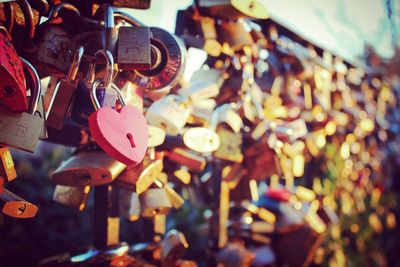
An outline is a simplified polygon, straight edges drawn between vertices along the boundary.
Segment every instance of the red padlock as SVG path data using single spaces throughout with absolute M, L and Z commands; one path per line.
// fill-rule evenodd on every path
M 26 88 L 24 71 L 22 62 L 13 46 L 10 41 L 7 30 L 3 27 L 0 27 L 0 31 L 7 34 L 0 34 L 0 75 L 1 79 L 0 86 L 0 100 L 6 105 L 13 111 L 18 112 L 26 111 L 28 109 L 28 105 L 26 95 Z
M 95 81 L 92 87 L 91 98 L 96 110 L 89 117 L 89 129 L 94 139 L 101 148 L 112 157 L 126 165 L 136 165 L 142 161 L 146 153 L 148 142 L 148 127 L 147 122 L 141 111 L 131 105 L 126 105 L 120 91 L 111 81 L 113 68 L 113 57 L 109 51 L 101 50 L 101 54 L 107 59 L 107 64 L 111 73 L 108 73 L 104 82 L 99 80 Z M 96 97 L 96 88 L 102 83 L 104 83 L 104 88 L 111 89 L 118 91 L 118 97 L 123 107 L 118 111 L 110 107 L 101 107 Z

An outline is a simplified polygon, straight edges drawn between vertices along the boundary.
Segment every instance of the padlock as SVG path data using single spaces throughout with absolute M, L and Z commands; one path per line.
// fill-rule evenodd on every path
M 90 92 L 90 83 L 82 80 L 77 83 L 76 91 L 75 92 L 73 104 L 71 112 L 71 119 L 78 124 L 83 127 L 88 128 L 88 118 L 95 110 L 91 101 Z M 104 102 L 106 89 L 100 87 L 99 90 L 96 90 L 96 96 L 102 105 Z
M 170 135 L 177 135 L 183 128 L 187 122 L 189 118 L 191 110 L 190 106 L 181 103 L 181 98 L 176 95 L 169 95 L 155 102 L 147 109 L 146 114 L 146 118 L 149 124 L 165 129 L 166 133 Z
M 208 120 L 211 118 L 213 111 L 217 105 L 216 101 L 213 99 L 205 99 L 205 100 L 194 102 L 196 103 L 192 103 L 192 109 L 191 116 L 193 116 L 195 118 L 199 118 L 204 120 Z M 191 119 L 190 117 L 188 122 L 191 123 L 190 120 Z
M 112 158 L 107 154 L 103 152 L 89 152 L 84 151 L 72 157 L 65 162 L 57 169 L 56 169 L 52 175 L 52 179 L 56 184 L 70 186 L 101 185 L 110 183 L 127 167 L 124 164 Z
M 183 135 L 183 141 L 186 146 L 194 151 L 201 153 L 207 153 L 215 151 L 219 148 L 220 144 L 220 139 L 218 134 L 212 129 L 201 127 L 192 127 L 185 131 Z
M 219 93 L 219 86 L 213 81 L 211 81 L 207 79 L 208 80 L 201 80 L 190 82 L 189 86 L 179 89 L 178 94 L 182 96 L 190 98 L 191 102 L 195 103 L 199 101 L 212 98 L 218 95 Z
M 47 126 L 57 129 L 62 129 L 70 105 L 75 91 L 75 87 L 73 83 L 75 79 L 78 72 L 79 67 L 84 51 L 83 47 L 81 47 L 76 50 L 69 70 L 66 79 L 59 82 L 57 84 L 51 100 L 48 107 L 47 112 Z
M 161 243 L 161 256 L 160 258 L 161 262 L 161 266 L 167 267 L 174 266 L 176 261 L 184 255 L 189 246 L 188 242 L 187 242 L 185 237 L 182 232 L 173 229 L 168 231 Z
M 149 148 L 154 147 L 156 147 L 162 145 L 164 142 L 166 137 L 166 133 L 164 129 L 155 126 L 149 125 L 148 127 L 149 133 L 148 146 Z
M 139 110 L 132 106 L 126 105 L 122 96 L 118 88 L 112 84 L 112 70 L 106 77 L 104 84 L 106 89 L 111 88 L 117 92 L 120 103 L 124 107 L 117 111 L 108 106 L 102 107 L 96 97 L 96 88 L 103 82 L 99 80 L 93 83 L 92 89 L 90 94 L 93 104 L 97 110 L 89 116 L 89 128 L 93 137 L 101 148 L 112 157 L 127 165 L 136 165 L 142 161 L 146 153 L 148 141 L 148 126 L 145 118 Z M 113 66 L 113 59 L 111 54 L 103 50 L 99 52 L 106 58 L 108 66 Z
M 218 39 L 220 43 L 227 43 L 234 51 L 238 51 L 242 50 L 244 46 L 250 46 L 255 43 L 250 32 L 250 28 L 243 19 L 238 21 L 225 21 L 218 25 Z
M 59 130 L 54 128 L 47 128 L 47 137 L 46 141 L 51 143 L 60 144 L 64 146 L 76 147 L 87 144 L 89 140 L 90 136 L 88 131 L 78 126 L 70 119 L 65 119 L 63 128 Z
M 147 27 L 136 27 L 120 27 L 118 33 L 117 63 L 120 70 L 149 70 L 152 65 L 156 63 L 154 60 L 152 63 L 152 59 L 155 60 L 156 58 L 155 56 L 151 57 L 151 51 L 150 36 L 150 29 Z
M 143 111 L 144 99 L 144 90 L 141 88 L 136 87 L 133 83 L 128 80 L 123 73 L 124 72 L 121 72 L 116 75 L 114 82 L 119 89 L 120 87 L 120 90 L 125 100 L 126 104 L 128 104 L 134 106 L 140 110 L 141 111 Z
M 151 37 L 150 41 L 152 52 L 154 58 L 153 62 L 155 62 L 149 70 L 141 70 L 129 71 L 126 73 L 129 80 L 137 86 L 149 91 L 162 91 L 166 93 L 174 86 L 175 86 L 183 74 L 186 63 L 186 50 L 180 39 L 172 34 L 159 28 L 150 27 Z
M 207 0 L 200 0 L 196 3 L 201 14 L 206 16 L 215 17 L 234 20 L 239 18 L 268 19 L 268 13 L 266 8 L 262 2 L 258 0 L 257 1 L 251 0 L 240 1 L 230 0 L 224 0 L 215 2 Z
M 60 80 L 60 78 L 55 76 L 49 76 L 45 78 L 42 78 L 41 80 L 43 89 L 45 91 L 43 96 L 44 100 L 44 106 L 45 112 L 48 112 L 49 110 L 49 106 L 54 94 L 56 88 Z
M 200 172 L 204 170 L 206 165 L 206 161 L 204 157 L 199 156 L 196 154 L 187 150 L 179 148 L 176 148 L 171 151 L 167 151 L 165 152 L 165 156 L 170 160 L 184 166 L 188 168 L 188 170 L 196 172 Z
M 62 9 L 70 11 L 80 17 L 80 13 L 79 10 L 70 4 L 62 3 L 55 6 L 49 14 L 49 18 L 46 22 L 39 24 L 35 32 L 36 36 L 35 39 L 37 44 L 36 61 L 34 62 L 41 72 L 48 73 L 61 77 L 64 77 L 67 72 L 70 65 L 73 54 L 72 32 L 81 29 L 82 25 L 79 27 L 72 27 L 65 22 L 68 17 L 58 17 Z
M 28 112 L 30 113 L 15 113 L 10 111 L 6 108 L 0 106 L 1 111 L 0 114 L 0 143 L 6 144 L 17 148 L 31 152 L 34 152 L 40 136 L 43 130 L 44 119 L 34 115 L 37 109 L 38 101 L 40 100 L 41 90 L 40 79 L 34 67 L 29 62 L 22 58 L 21 59 L 31 79 L 32 88 L 30 88 L 32 93 L 30 106 Z
M 243 121 L 239 114 L 234 109 L 232 104 L 224 104 L 218 107 L 218 109 L 219 114 L 218 115 L 218 123 L 224 123 L 228 125 L 235 133 L 239 133 L 240 131 L 243 127 Z
M 167 214 L 172 207 L 172 206 L 167 193 L 164 188 L 150 188 L 138 196 L 141 204 L 141 215 L 145 217 L 152 217 L 158 214 Z
M 304 119 L 300 118 L 289 122 L 285 122 L 280 124 L 274 128 L 272 128 L 272 131 L 277 135 L 278 139 L 285 141 L 290 141 L 292 142 L 298 139 L 303 137 L 308 133 L 308 129 Z
M 20 218 L 30 218 L 35 217 L 36 213 L 37 213 L 38 209 L 34 204 L 30 203 L 18 196 L 4 188 L 0 191 L 0 208 L 3 213 L 11 217 Z
M 183 166 L 181 166 L 180 169 L 176 170 L 173 174 L 174 176 L 175 177 L 184 184 L 186 185 L 190 184 L 191 180 L 191 175 L 187 168 Z
M 139 195 L 146 191 L 153 183 L 161 173 L 163 169 L 163 164 L 162 155 L 160 154 L 153 160 L 146 157 L 141 163 L 135 166 L 128 166 L 117 178 L 115 182 L 118 187 L 129 189 L 135 192 Z
M 139 219 L 141 212 L 140 204 L 138 194 L 132 190 L 121 188 L 118 189 L 119 197 L 119 214 L 130 221 L 136 221 Z
M 164 173 L 162 173 L 159 177 L 163 176 L 163 174 L 166 178 L 165 181 L 161 181 L 162 179 L 160 178 L 155 180 L 155 183 L 158 187 L 163 188 L 164 188 L 168 196 L 170 201 L 173 208 L 178 209 L 182 207 L 185 201 L 169 184 L 167 180 L 168 178 L 166 174 Z
M 80 80 L 77 84 L 75 91 L 74 99 L 71 110 L 71 117 L 75 122 L 84 127 L 88 127 L 88 118 L 95 110 L 91 95 L 91 90 L 94 83 L 93 80 L 95 77 L 95 64 L 90 64 L 88 72 L 85 80 Z M 115 105 L 117 94 L 116 90 L 110 90 L 110 88 L 103 87 L 99 87 L 96 91 L 96 98 L 99 102 L 100 106 L 109 106 L 113 108 Z M 109 85 L 112 78 L 113 69 L 113 65 L 110 60 L 106 65 L 105 74 L 105 82 Z
M 53 201 L 57 202 L 64 205 L 69 206 L 80 211 L 82 211 L 86 208 L 87 204 L 88 197 L 90 192 L 90 186 L 74 186 L 56 185 L 53 195 Z
M 20 112 L 28 110 L 28 105 L 26 97 L 26 92 L 25 77 L 22 62 L 7 36 L 0 32 L 0 68 L 2 80 L 0 88 L 0 99 L 2 103 L 8 106 L 12 111 L 16 112 Z M 3 27 L 0 27 L 0 30 L 8 34 L 7 30 Z
M 10 152 L 7 146 L 0 146 L 0 159 L 1 157 L 0 166 L 0 176 L 2 180 L 4 179 L 9 182 L 13 180 L 17 177 L 17 174 L 15 169 L 13 160 Z
M 222 71 L 217 69 L 209 69 L 205 70 L 201 69 L 194 72 L 187 87 L 183 87 L 178 90 L 178 94 L 182 96 L 189 97 L 192 103 L 195 103 L 199 101 L 216 97 L 219 93 L 220 88 L 223 83 L 225 79 L 224 79 Z
M 217 158 L 225 160 L 239 163 L 243 161 L 243 156 L 241 148 L 242 142 L 242 137 L 241 133 L 235 133 L 231 131 L 218 127 L 217 132 L 220 137 L 221 142 L 220 146 L 217 150 L 213 152 L 213 156 Z

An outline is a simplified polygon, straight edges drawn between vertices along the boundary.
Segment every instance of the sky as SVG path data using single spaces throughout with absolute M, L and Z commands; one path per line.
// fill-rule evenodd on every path
M 362 53 L 365 43 L 371 43 L 380 54 L 385 57 L 389 57 L 393 55 L 392 43 L 392 32 L 389 20 L 387 16 L 386 0 L 261 0 L 266 6 L 269 12 L 271 18 L 282 24 L 311 42 L 334 53 L 343 57 L 348 60 L 354 60 Z M 174 31 L 176 16 L 176 10 L 184 8 L 191 4 L 193 0 L 152 0 L 151 7 L 148 11 L 132 11 L 133 15 L 137 16 L 140 20 L 148 25 L 161 27 L 170 31 Z M 397 31 L 400 31 L 400 0 L 391 0 L 393 8 L 394 21 L 397 26 Z M 400 40 L 396 41 L 400 46 Z

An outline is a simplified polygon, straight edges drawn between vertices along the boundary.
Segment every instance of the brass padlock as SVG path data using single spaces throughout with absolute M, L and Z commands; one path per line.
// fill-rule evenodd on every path
M 224 128 L 219 127 L 217 130 L 218 135 L 220 136 L 220 140 L 221 142 L 220 146 L 217 150 L 213 152 L 213 156 L 217 158 L 229 161 L 240 163 L 243 161 L 243 156 L 241 148 L 242 142 L 242 137 L 241 133 L 235 133 L 231 131 L 223 129 Z
M 4 147 L 0 147 L 0 159 L 1 157 L 0 166 L 0 177 L 8 181 L 9 182 L 13 180 L 17 177 L 17 174 L 15 169 L 13 160 L 10 152 L 7 146 L 2 146 Z
M 124 164 L 112 158 L 108 154 L 98 151 L 89 152 L 85 151 L 71 157 L 71 158 L 63 163 L 55 171 L 52 175 L 52 178 L 55 183 L 61 185 L 73 186 L 96 185 L 101 185 L 110 183 L 127 167 Z
M 170 160 L 186 167 L 190 170 L 196 172 L 200 172 L 204 170 L 206 165 L 206 161 L 205 158 L 198 155 L 191 151 L 179 148 L 176 148 L 171 151 L 167 151 L 165 152 L 165 156 Z
M 172 205 L 170 201 L 167 193 L 164 188 L 150 188 L 138 196 L 141 204 L 141 215 L 145 217 L 152 217 L 158 214 L 167 214 L 172 207 Z
M 84 51 L 83 47 L 79 47 L 76 51 L 72 60 L 66 79 L 58 82 L 56 86 L 47 110 L 47 126 L 57 129 L 63 129 L 64 121 L 66 117 L 76 88 L 73 82 L 77 75 L 79 67 Z
M 117 178 L 115 182 L 117 186 L 123 188 L 128 189 L 135 192 L 140 195 L 148 189 L 158 177 L 161 173 L 163 169 L 163 156 L 160 152 L 153 161 L 148 156 L 139 164 L 135 166 L 128 166 Z
M 185 201 L 168 183 L 167 181 L 161 181 L 158 179 L 156 179 L 155 184 L 161 188 L 164 188 L 167 194 L 173 208 L 178 209 L 182 207 Z M 163 174 L 166 176 L 167 176 L 164 172 Z
M 36 213 L 37 213 L 38 209 L 34 204 L 30 203 L 13 193 L 4 188 L 0 191 L 0 208 L 3 213 L 11 217 L 20 218 L 30 218 L 35 217 Z
M 242 50 L 244 46 L 252 46 L 255 42 L 252 37 L 251 33 L 246 28 L 250 27 L 246 25 L 246 21 L 225 21 L 218 25 L 218 38 L 219 42 L 224 43 L 228 43 L 231 48 L 235 51 Z
M 56 185 L 53 195 L 53 201 L 57 202 L 61 204 L 66 205 L 79 210 L 79 211 L 83 211 L 85 209 L 90 190 L 90 186 L 72 186 Z

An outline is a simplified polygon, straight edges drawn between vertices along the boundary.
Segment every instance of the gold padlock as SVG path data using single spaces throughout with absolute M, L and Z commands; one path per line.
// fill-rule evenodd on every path
M 220 137 L 220 146 L 217 150 L 213 152 L 213 156 L 217 158 L 229 161 L 240 163 L 243 161 L 243 156 L 241 148 L 242 141 L 242 137 L 241 133 L 237 133 L 218 127 L 217 132 Z
M 0 177 L 4 178 L 9 182 L 13 180 L 17 177 L 17 174 L 15 169 L 13 160 L 10 152 L 7 145 L 2 147 L 0 147 L 0 159 L 1 157 L 0 166 Z
M 118 176 L 115 182 L 116 186 L 131 190 L 135 192 L 140 195 L 150 187 L 158 176 L 160 175 L 163 169 L 163 153 L 157 153 L 155 159 L 153 160 L 147 157 L 138 165 L 131 167 L 129 167 Z
M 172 205 L 170 201 L 167 193 L 164 188 L 151 188 L 143 192 L 140 196 L 139 194 L 139 198 L 141 205 L 141 211 L 142 209 L 141 215 L 145 217 L 152 217 L 158 214 L 167 214 L 172 207 Z
M 108 154 L 99 151 L 89 152 L 84 151 L 70 158 L 66 162 L 62 163 L 60 167 L 56 169 L 52 176 L 53 181 L 57 184 L 62 185 L 70 186 L 101 185 L 110 183 L 127 167 L 124 164 L 112 158 Z

